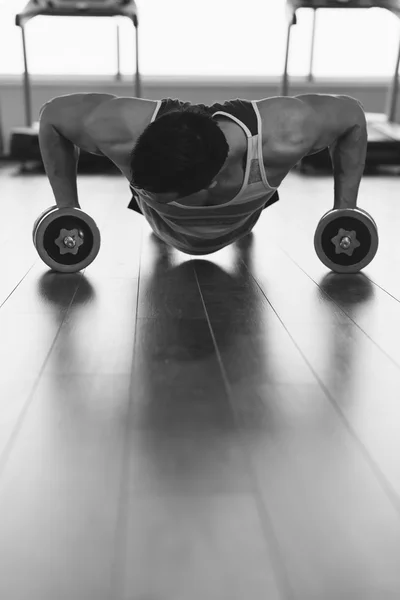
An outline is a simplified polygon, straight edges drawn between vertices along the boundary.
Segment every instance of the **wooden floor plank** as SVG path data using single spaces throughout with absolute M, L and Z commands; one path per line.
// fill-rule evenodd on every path
M 44 373 L 87 375 L 106 375 L 129 374 L 131 370 L 135 330 L 137 287 L 137 280 L 126 278 L 104 278 L 85 275 L 74 297 L 70 308 L 65 316 L 56 341 L 45 367 Z M 57 294 L 57 285 L 53 290 Z
M 270 567 L 271 559 L 260 531 L 260 523 L 252 496 L 228 494 L 207 496 L 155 495 L 148 496 L 134 496 L 130 498 L 130 511 L 127 535 L 127 560 L 121 595 L 117 595 L 118 600 L 129 600 L 136 597 L 162 598 L 166 600 L 204 599 L 217 600 L 240 600 L 247 596 L 255 600 L 288 598 L 284 590 L 280 592 L 277 581 Z
M 0 579 L 0 596 L 10 600 L 58 598 L 68 600 L 72 598 L 109 600 L 110 596 L 111 577 L 115 546 L 123 461 L 124 440 L 130 381 L 129 376 L 92 376 L 49 375 L 41 378 L 0 482 L 0 553 L 2 560 Z

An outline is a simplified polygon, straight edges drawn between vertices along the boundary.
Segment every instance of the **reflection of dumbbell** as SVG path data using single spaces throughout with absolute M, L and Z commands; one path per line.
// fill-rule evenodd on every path
M 340 273 L 357 273 L 372 261 L 377 251 L 379 242 L 376 223 L 367 212 L 357 207 L 353 209 L 349 208 L 335 209 L 327 212 L 320 221 L 315 232 L 314 245 L 317 255 L 324 264 L 333 271 Z
M 33 242 L 42 260 L 53 270 L 64 273 L 72 273 L 80 271 L 93 262 L 99 252 L 101 240 L 99 231 L 93 219 L 79 208 L 59 208 L 53 206 L 41 214 L 35 222 L 33 229 Z

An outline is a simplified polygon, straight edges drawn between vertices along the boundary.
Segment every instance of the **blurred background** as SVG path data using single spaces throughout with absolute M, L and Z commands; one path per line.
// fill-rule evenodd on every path
M 248 0 L 245 4 L 224 0 L 203 0 L 200 4 L 184 0 L 139 0 L 136 4 L 139 18 L 138 37 L 142 83 L 142 97 L 153 99 L 171 96 L 195 102 L 210 103 L 234 97 L 253 99 L 279 95 L 284 66 L 287 34 L 286 0 Z M 399 38 L 399 19 L 391 12 L 374 7 L 367 10 L 347 9 L 319 10 L 315 33 L 312 81 L 309 76 L 314 10 L 301 7 L 297 12 L 297 27 L 292 27 L 290 56 L 288 71 L 291 78 L 290 96 L 312 90 L 327 93 L 344 93 L 360 98 L 368 112 L 384 112 L 388 85 L 395 67 Z M 136 95 L 132 84 L 136 59 L 135 31 L 131 20 L 121 17 L 100 18 L 82 17 L 56 18 L 40 15 L 26 23 L 26 45 L 32 92 L 32 119 L 36 120 L 41 105 L 53 96 L 84 91 L 100 91 L 126 95 Z M 9 155 L 11 130 L 26 123 L 23 88 L 24 63 L 21 30 L 15 23 L 16 17 L 27 5 L 27 0 L 0 0 L 0 65 L 1 155 Z

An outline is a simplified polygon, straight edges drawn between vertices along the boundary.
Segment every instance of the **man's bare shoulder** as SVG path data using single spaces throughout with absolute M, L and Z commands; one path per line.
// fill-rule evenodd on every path
M 262 126 L 262 149 L 264 166 L 272 181 L 280 181 L 284 179 L 289 171 L 308 153 L 312 143 L 312 133 L 308 124 L 313 119 L 310 119 L 310 112 L 301 101 L 293 97 L 281 97 L 277 96 L 260 100 L 256 102 L 260 114 Z
M 138 137 L 149 123 L 157 105 L 157 101 L 137 98 L 135 97 L 115 97 L 106 102 L 102 103 L 93 110 L 91 114 L 86 120 L 86 126 L 99 143 L 114 144 L 122 144 L 127 142 L 134 143 Z
M 266 134 L 274 140 L 283 140 L 293 137 L 293 132 L 302 127 L 308 111 L 306 105 L 299 99 L 295 97 L 282 97 L 278 96 L 260 100 L 256 102 L 261 117 L 263 134 Z
M 359 101 L 348 96 L 340 96 L 324 94 L 306 94 L 293 97 L 276 97 L 263 99 L 257 102 L 262 121 L 263 145 L 267 151 L 275 151 L 279 154 L 287 154 L 290 162 L 290 156 L 292 153 L 295 159 L 299 153 L 299 159 L 307 153 L 316 152 L 330 146 L 349 129 L 355 126 L 365 126 L 365 117 L 363 109 Z
M 133 97 L 120 97 L 110 94 L 85 93 L 87 94 L 71 94 L 54 98 L 42 107 L 40 115 L 41 124 L 51 123 L 61 134 L 79 147 L 86 149 L 85 146 L 100 144 L 114 144 L 123 143 L 138 135 L 143 130 L 156 106 L 156 101 L 140 99 Z

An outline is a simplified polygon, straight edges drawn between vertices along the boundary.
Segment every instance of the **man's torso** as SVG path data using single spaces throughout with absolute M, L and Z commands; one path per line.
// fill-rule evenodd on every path
M 69 111 L 77 115 L 81 110 L 83 122 L 72 131 L 60 132 L 77 146 L 85 151 L 106 156 L 113 162 L 130 182 L 131 180 L 130 155 L 135 144 L 141 134 L 150 123 L 157 105 L 156 101 L 127 97 L 98 94 L 83 94 L 64 97 Z M 277 188 L 293 166 L 302 158 L 302 154 L 288 153 L 285 160 L 285 129 L 289 124 L 282 107 L 286 99 L 277 97 L 256 101 L 262 124 L 262 153 L 265 172 L 271 187 Z M 242 185 L 245 172 L 245 155 L 239 153 L 238 158 L 220 181 L 214 191 L 202 191 L 190 196 L 190 205 L 224 204 L 236 196 Z M 239 148 L 241 143 L 245 151 L 246 136 L 238 124 L 231 122 L 231 126 Z M 67 122 L 63 127 L 68 128 Z

